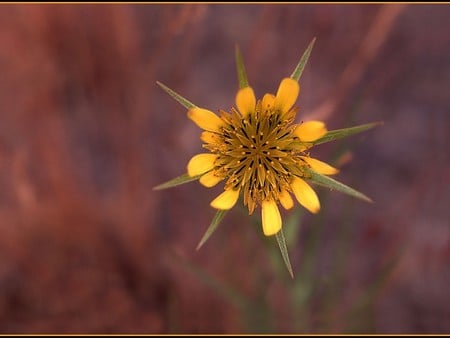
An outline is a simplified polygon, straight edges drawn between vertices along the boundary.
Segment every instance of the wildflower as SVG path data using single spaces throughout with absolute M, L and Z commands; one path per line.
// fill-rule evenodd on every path
M 315 214 L 320 210 L 319 198 L 308 182 L 321 184 L 369 201 L 366 196 L 328 177 L 338 173 L 338 169 L 328 164 L 310 156 L 310 149 L 316 145 L 372 128 L 376 124 L 370 124 L 329 132 L 322 121 L 310 121 L 295 123 L 297 110 L 294 106 L 300 91 L 299 79 L 313 46 L 314 39 L 305 52 L 291 76 L 282 79 L 275 95 L 270 93 L 257 100 L 253 90 L 248 83 L 240 52 L 236 49 L 236 57 L 239 81 L 239 89 L 235 98 L 235 106 L 229 111 L 220 110 L 218 115 L 207 109 L 198 107 L 158 82 L 161 87 L 188 109 L 187 116 L 204 131 L 200 135 L 205 151 L 192 157 L 187 165 L 187 174 L 156 187 L 162 189 L 198 179 L 201 185 L 210 188 L 224 181 L 224 191 L 212 200 L 210 205 L 218 211 L 210 227 L 200 243 L 199 248 L 214 230 L 226 211 L 232 209 L 242 195 L 243 202 L 251 215 L 259 206 L 261 210 L 262 229 L 265 236 L 276 235 L 281 249 L 283 245 L 282 222 L 279 206 L 287 210 L 292 209 L 294 205 L 292 194 L 301 206 Z
M 316 159 L 310 158 L 306 150 L 312 146 L 312 142 L 324 136 L 327 131 L 323 122 L 311 121 L 297 125 L 293 123 L 296 115 L 296 110 L 293 106 L 299 93 L 299 84 L 295 79 L 285 78 L 281 82 L 276 95 L 267 94 L 260 100 L 256 100 L 252 88 L 248 86 L 239 90 L 236 96 L 236 108 L 232 108 L 230 112 L 221 111 L 219 116 L 208 110 L 201 108 L 193 108 L 188 111 L 188 117 L 204 130 L 201 136 L 204 148 L 210 152 L 196 155 L 188 162 L 187 172 L 190 177 L 201 175 L 199 180 L 202 185 L 211 187 L 225 180 L 224 191 L 210 203 L 213 208 L 221 210 L 229 210 L 235 205 L 240 194 L 251 215 L 259 205 L 262 210 L 262 228 L 266 236 L 274 235 L 283 227 L 278 205 L 290 210 L 293 206 L 291 194 L 295 196 L 298 202 L 314 214 L 320 210 L 320 204 L 316 194 L 304 179 L 310 177 L 306 169 L 311 168 L 321 174 L 335 175 L 339 170 Z

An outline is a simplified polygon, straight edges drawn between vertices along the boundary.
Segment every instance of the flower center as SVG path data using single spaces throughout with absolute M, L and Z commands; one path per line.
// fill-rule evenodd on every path
M 227 178 L 225 189 L 242 189 L 244 198 L 244 204 L 248 206 L 250 214 L 254 211 L 256 206 L 266 200 L 273 200 L 277 201 L 280 194 L 283 190 L 290 190 L 289 185 L 293 174 L 303 176 L 301 169 L 305 164 L 300 157 L 301 153 L 294 146 L 296 138 L 293 132 L 295 127 L 292 123 L 295 116 L 295 111 L 291 111 L 282 117 L 278 112 L 270 109 L 262 110 L 259 101 L 255 112 L 244 118 L 233 108 L 231 113 L 221 111 L 221 118 L 225 123 L 214 142 L 207 143 L 203 146 L 219 156 L 215 163 L 215 173 L 219 176 Z

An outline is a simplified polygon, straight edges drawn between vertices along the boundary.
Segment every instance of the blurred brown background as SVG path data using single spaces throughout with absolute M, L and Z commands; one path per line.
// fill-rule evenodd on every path
M 0 5 L 0 333 L 211 333 L 268 332 L 283 333 L 442 333 L 450 331 L 449 162 L 450 6 L 444 5 Z M 221 189 L 206 190 L 195 182 L 169 190 L 153 192 L 152 187 L 183 173 L 190 157 L 201 150 L 198 128 L 186 118 L 186 111 L 155 84 L 157 79 L 198 105 L 215 111 L 232 107 L 237 85 L 234 61 L 234 44 L 240 44 L 250 81 L 258 96 L 275 91 L 281 78 L 289 75 L 313 36 L 318 38 L 301 81 L 302 90 L 298 102 L 301 119 L 323 119 L 331 130 L 381 120 L 385 125 L 365 133 L 314 149 L 314 156 L 342 167 L 337 178 L 374 198 L 375 204 L 369 205 L 339 193 L 317 188 L 324 209 L 316 217 L 302 212 L 299 232 L 289 250 L 297 279 L 290 281 L 284 269 L 274 269 L 273 260 L 279 259 L 275 242 L 263 238 L 256 214 L 253 221 L 238 209 L 228 214 L 218 230 L 198 253 L 194 249 L 214 214 L 208 203 Z

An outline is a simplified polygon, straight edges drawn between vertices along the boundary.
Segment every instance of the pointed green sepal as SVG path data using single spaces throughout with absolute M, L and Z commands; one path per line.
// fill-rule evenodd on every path
M 283 260 L 290 274 L 291 278 L 294 278 L 294 276 L 287 249 L 286 240 L 283 232 L 281 228 L 280 230 L 275 236 L 281 252 Z
M 350 136 L 361 132 L 366 131 L 372 128 L 383 124 L 383 122 L 372 122 L 374 123 L 370 123 L 357 126 L 348 128 L 340 129 L 329 131 L 324 136 L 313 142 L 311 142 L 315 145 L 316 145 L 336 140 L 342 138 Z
M 310 43 L 305 51 L 302 56 L 294 71 L 291 75 L 290 77 L 298 82 L 302 74 L 304 68 L 310 56 L 310 54 L 314 45 L 316 38 L 313 38 L 313 39 Z
M 197 180 L 203 175 L 192 176 L 194 177 L 189 176 L 187 173 L 168 181 L 153 188 L 153 190 L 161 190 L 174 187 L 177 186 L 193 181 Z
M 210 225 L 197 246 L 196 250 L 199 250 L 214 232 L 217 228 L 223 218 L 228 210 L 218 210 L 215 215 Z
M 311 175 L 308 179 L 311 182 L 328 188 L 332 190 L 336 190 L 352 196 L 359 199 L 363 200 L 367 202 L 374 203 L 371 199 L 365 195 L 349 187 L 344 184 L 329 177 L 324 175 L 319 174 L 314 171 L 310 169 L 305 170 Z
M 156 83 L 165 91 L 188 110 L 196 107 L 195 105 L 177 93 L 158 81 Z
M 242 56 L 238 45 L 236 45 L 235 50 L 235 56 L 236 62 L 237 72 L 239 83 L 239 89 L 245 88 L 249 86 L 245 69 Z

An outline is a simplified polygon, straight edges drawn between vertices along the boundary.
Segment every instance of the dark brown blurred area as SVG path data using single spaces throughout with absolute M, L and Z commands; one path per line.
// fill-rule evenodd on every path
M 265 332 L 292 333 L 347 332 L 370 333 L 444 333 L 450 331 L 449 162 L 450 9 L 448 5 L 104 5 L 15 5 L 0 5 L 0 333 L 230 333 L 249 332 L 236 307 L 194 275 L 186 266 L 193 264 L 251 297 L 265 291 L 264 304 L 271 308 L 272 327 Z M 234 210 L 200 252 L 194 250 L 214 214 L 208 203 L 221 189 L 204 190 L 197 182 L 164 191 L 152 191 L 154 186 L 184 173 L 188 158 L 201 151 L 200 130 L 186 118 L 186 111 L 156 85 L 157 79 L 198 105 L 215 111 L 232 107 L 237 85 L 234 58 L 235 43 L 242 49 L 250 82 L 258 96 L 275 91 L 281 78 L 290 75 L 300 55 L 314 36 L 318 39 L 301 81 L 302 90 L 298 101 L 301 119 L 324 119 L 331 130 L 374 121 L 384 121 L 384 126 L 313 151 L 321 160 L 341 159 L 341 172 L 338 179 L 369 195 L 376 203 L 370 206 L 341 194 L 318 189 L 325 222 L 314 268 L 317 301 L 311 303 L 311 320 L 301 330 L 292 324 L 297 316 L 287 308 L 286 283 L 270 268 L 259 225 L 250 226 L 247 215 Z M 370 315 L 370 324 L 347 325 L 340 315 L 380 273 L 387 260 L 398 254 L 399 259 L 380 287 Z M 347 256 L 341 285 L 336 285 L 340 297 L 325 326 L 320 316 L 331 258 L 339 247 L 339 232 L 345 222 L 351 238 L 344 246 Z M 315 216 L 304 215 L 297 244 L 289 249 L 295 270 L 301 271 L 309 233 L 313 230 Z

